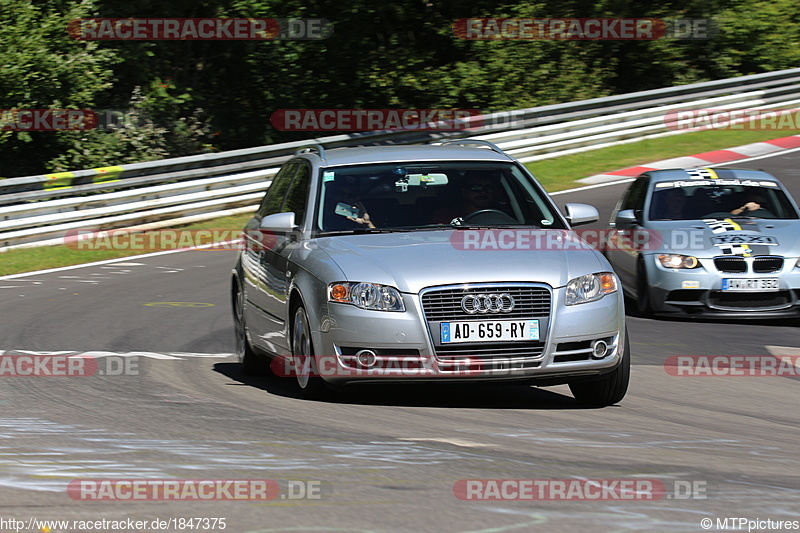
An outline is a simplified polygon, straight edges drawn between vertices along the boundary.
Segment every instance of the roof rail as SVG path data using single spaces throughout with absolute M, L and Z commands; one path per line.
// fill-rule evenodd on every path
M 309 144 L 311 145 L 306 145 L 298 149 L 295 153 L 295 155 L 300 155 L 298 154 L 304 153 L 308 151 L 317 151 L 319 156 L 321 160 L 325 161 L 325 151 L 322 145 L 318 144 Z
M 494 151 L 503 155 L 507 155 L 503 150 L 493 143 L 484 140 L 478 139 L 453 139 L 441 141 L 437 141 L 439 145 L 453 144 L 465 146 L 470 144 L 475 145 L 481 145 L 486 146 L 490 148 Z

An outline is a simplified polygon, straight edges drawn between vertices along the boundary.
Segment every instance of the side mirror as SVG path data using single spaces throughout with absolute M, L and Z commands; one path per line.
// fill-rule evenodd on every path
M 633 209 L 627 209 L 618 212 L 615 218 L 615 226 L 629 226 L 640 222 L 639 218 L 636 213 Z
M 590 205 L 577 203 L 566 203 L 565 208 L 566 213 L 565 217 L 571 226 L 576 226 L 595 222 L 599 220 L 599 214 L 596 208 Z
M 259 229 L 266 230 L 276 233 L 289 233 L 296 229 L 295 220 L 295 215 L 292 211 L 285 213 L 280 213 L 269 215 L 263 218 L 259 226 Z

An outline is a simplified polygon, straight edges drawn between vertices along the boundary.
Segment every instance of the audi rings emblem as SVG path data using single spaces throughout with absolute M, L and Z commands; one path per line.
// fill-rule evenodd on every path
M 488 313 L 509 313 L 515 308 L 515 300 L 510 294 L 506 293 L 500 294 L 486 294 L 468 295 L 462 298 L 461 303 L 461 307 L 467 314 Z

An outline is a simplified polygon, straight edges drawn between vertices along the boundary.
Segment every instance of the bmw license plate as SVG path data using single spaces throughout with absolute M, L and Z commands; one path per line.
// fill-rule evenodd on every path
M 498 321 L 484 320 L 486 321 L 444 322 L 440 323 L 440 333 L 441 343 L 445 344 L 469 342 L 481 342 L 536 341 L 540 340 L 539 320 L 510 320 Z
M 779 278 L 726 278 L 722 280 L 722 291 L 739 292 L 762 292 L 779 291 Z

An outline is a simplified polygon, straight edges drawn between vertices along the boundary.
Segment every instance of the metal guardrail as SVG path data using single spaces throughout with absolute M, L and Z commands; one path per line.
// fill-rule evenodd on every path
M 253 210 L 279 166 L 304 145 L 317 142 L 327 148 L 432 141 L 466 136 L 491 141 L 523 163 L 653 137 L 680 133 L 669 129 L 665 119 L 667 113 L 676 109 L 785 107 L 800 104 L 800 68 L 768 73 L 491 114 L 470 118 L 476 126 L 453 132 L 419 131 L 386 131 L 334 136 L 225 152 L 69 172 L 0 180 L 0 251 L 21 247 L 56 244 L 71 230 L 101 230 L 135 226 L 142 229 L 171 225 Z

